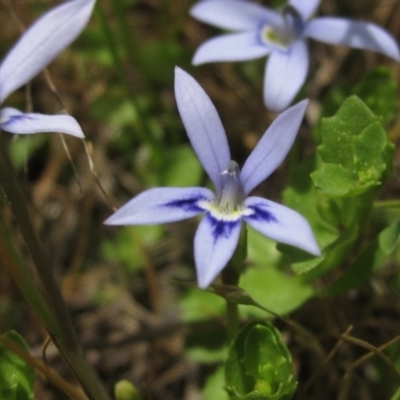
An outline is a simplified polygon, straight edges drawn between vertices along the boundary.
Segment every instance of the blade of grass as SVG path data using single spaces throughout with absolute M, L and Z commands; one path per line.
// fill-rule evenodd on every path
M 69 314 L 52 274 L 50 262 L 40 243 L 31 220 L 23 191 L 18 181 L 16 172 L 9 156 L 6 142 L 0 136 L 0 182 L 23 237 L 31 254 L 41 286 L 45 300 L 51 311 L 54 322 L 58 326 L 54 332 L 51 326 L 46 326 L 52 339 L 66 362 L 90 398 L 97 400 L 108 400 L 109 398 L 104 388 L 94 372 L 84 357 Z M 47 321 L 42 321 L 45 325 Z

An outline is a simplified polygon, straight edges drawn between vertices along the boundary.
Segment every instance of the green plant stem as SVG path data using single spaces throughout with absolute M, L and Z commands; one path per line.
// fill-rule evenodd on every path
M 239 321 L 238 304 L 227 301 L 226 303 L 227 321 L 228 343 L 230 344 L 232 342 L 238 331 L 239 325 Z
M 227 333 L 228 343 L 230 344 L 238 331 L 239 323 L 238 304 L 230 301 L 226 299 L 227 324 Z M 223 285 L 236 286 L 238 285 L 240 276 L 237 270 L 230 261 L 222 272 L 222 279 Z
M 84 357 L 74 330 L 70 316 L 52 274 L 51 265 L 40 243 L 31 220 L 26 203 L 24 194 L 18 181 L 16 172 L 7 152 L 7 143 L 0 136 L 0 182 L 21 232 L 31 254 L 41 286 L 43 293 L 44 299 L 52 313 L 52 319 L 57 326 L 56 330 L 47 324 L 47 320 L 42 320 L 46 327 L 56 346 L 90 398 L 94 400 L 108 400 L 109 398 L 105 390 Z
M 232 257 L 227 266 L 223 269 L 221 274 L 223 286 L 230 291 L 239 285 L 240 274 L 243 269 L 243 265 L 247 257 L 247 229 L 246 224 L 243 224 L 240 232 L 239 241 L 235 251 L 232 256 Z M 226 311 L 228 335 L 228 343 L 231 343 L 239 329 L 239 310 L 237 301 L 230 301 L 226 296 Z
M 243 264 L 247 257 L 247 227 L 243 223 L 237 247 L 230 261 L 221 274 L 223 286 L 224 285 L 232 287 L 238 287 L 241 272 L 243 268 Z M 227 307 L 227 319 L 228 343 L 231 343 L 238 331 L 239 325 L 238 303 L 234 301 L 230 301 L 226 299 Z

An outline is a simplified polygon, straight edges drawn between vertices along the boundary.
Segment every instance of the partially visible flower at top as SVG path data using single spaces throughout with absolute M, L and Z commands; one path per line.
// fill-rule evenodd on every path
M 206 188 L 154 188 L 141 193 L 119 209 L 104 222 L 110 225 L 145 225 L 171 222 L 181 220 L 205 213 L 196 233 L 194 241 L 194 253 L 198 282 L 201 288 L 207 287 L 227 264 L 232 256 L 238 243 L 242 220 L 264 235 L 280 242 L 296 246 L 316 256 L 321 254 L 308 222 L 299 214 L 293 210 L 277 203 L 258 197 L 248 196 L 250 192 L 276 169 L 286 156 L 294 141 L 308 104 L 307 99 L 290 108 L 276 118 L 260 140 L 240 171 L 237 163 L 231 159 L 230 152 L 224 129 L 216 110 L 208 96 L 196 81 L 180 68 L 175 68 L 175 94 L 178 108 L 190 141 L 198 158 L 214 185 L 215 193 Z
M 22 36 L 16 44 L 5 57 L 0 66 L 0 105 L 14 91 L 24 85 L 42 70 L 70 44 L 79 35 L 86 25 L 91 15 L 96 0 L 71 0 L 53 8 L 36 21 Z M 0 110 L 0 128 L 5 131 L 20 134 L 28 134 L 40 132 L 60 132 L 79 137 L 84 137 L 82 130 L 75 119 L 67 115 L 46 115 L 35 113 L 23 113 L 13 108 L 7 107 Z
M 219 28 L 237 31 L 237 33 L 225 34 L 209 40 L 200 46 L 193 58 L 194 65 L 210 62 L 241 61 L 253 59 L 269 55 L 269 59 L 265 69 L 264 88 L 264 100 L 266 107 L 273 111 L 281 111 L 288 107 L 304 83 L 309 69 L 309 59 L 307 39 L 311 38 L 327 43 L 380 52 L 400 62 L 399 48 L 393 37 L 386 31 L 374 23 L 354 21 L 344 18 L 322 17 L 309 20 L 319 4 L 319 0 L 289 0 L 288 4 L 279 12 L 245 0 L 202 0 L 192 7 L 190 13 L 194 18 Z

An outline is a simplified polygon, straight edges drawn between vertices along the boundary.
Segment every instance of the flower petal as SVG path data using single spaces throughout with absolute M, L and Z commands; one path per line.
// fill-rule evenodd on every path
M 80 126 L 74 118 L 68 115 L 46 115 L 35 113 L 23 113 L 16 109 L 9 107 L 0 110 L 0 128 L 5 131 L 16 134 L 31 134 L 43 132 L 58 132 L 67 134 L 84 139 L 84 135 Z
M 241 219 L 233 220 L 221 220 L 216 218 L 209 213 L 206 213 L 197 230 L 194 241 L 194 250 L 198 284 L 200 288 L 204 288 L 208 287 L 220 272 L 227 264 L 235 251 L 239 238 L 241 226 Z
M 294 141 L 308 105 L 308 100 L 304 100 L 291 107 L 279 115 L 273 122 L 264 134 L 246 161 L 242 169 L 240 176 L 245 195 L 246 195 L 254 188 L 271 174 L 280 164 L 286 156 L 290 149 Z
M 400 53 L 398 45 L 394 38 L 385 30 L 379 26 L 373 23 L 354 21 L 341 18 L 322 17 L 312 20 L 306 27 L 304 33 L 305 36 L 327 43 L 346 46 L 379 52 L 388 56 L 400 62 Z
M 273 25 L 277 25 L 281 24 L 282 17 L 279 13 L 257 4 L 246 1 L 238 0 L 205 0 L 199 2 L 190 9 L 190 15 L 199 20 L 208 24 L 225 29 L 236 30 L 257 30 L 260 26 L 266 24 Z
M 0 67 L 0 104 L 12 92 L 26 83 L 43 69 L 77 37 L 87 24 L 96 0 L 74 0 L 62 4 L 52 9 L 35 22 L 23 35 L 17 43 L 6 56 Z
M 219 193 L 222 189 L 222 178 L 221 173 L 225 170 L 227 165 L 230 160 L 230 152 L 225 132 L 217 112 L 209 97 L 201 87 L 191 76 L 181 69 L 177 67 L 175 69 L 175 93 L 178 109 L 190 141 L 203 167 L 214 184 Z
M 192 63 L 197 65 L 209 62 L 236 61 L 243 61 L 257 58 L 270 54 L 271 48 L 264 44 L 263 45 L 258 37 L 259 33 L 257 32 L 245 32 L 243 33 L 228 34 L 213 38 L 203 43 L 197 50 L 194 56 Z
M 301 14 L 303 21 L 307 21 L 315 12 L 318 6 L 319 6 L 320 0 L 290 0 L 289 3 L 292 6 Z
M 291 45 L 286 51 L 275 51 L 271 53 L 267 62 L 264 83 L 264 100 L 266 107 L 272 111 L 279 112 L 287 108 L 293 100 L 302 86 L 306 78 L 309 66 L 309 59 L 307 45 L 304 40 L 298 40 Z
M 214 198 L 214 194 L 209 190 L 205 188 L 154 188 L 143 192 L 129 201 L 108 218 L 104 223 L 108 225 L 148 225 L 178 221 L 196 216 L 204 211 L 198 205 L 198 201 L 211 200 Z
M 258 197 L 248 197 L 245 202 L 245 206 L 255 212 L 248 216 L 242 218 L 252 227 L 264 235 L 276 241 L 297 247 L 304 250 L 309 253 L 319 257 L 321 252 L 308 222 L 305 218 L 295 211 L 289 208 L 274 202 Z

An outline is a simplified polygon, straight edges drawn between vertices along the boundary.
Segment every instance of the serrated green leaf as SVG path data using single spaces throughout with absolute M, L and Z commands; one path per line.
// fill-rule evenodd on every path
M 353 179 L 351 173 L 339 164 L 326 163 L 322 163 L 321 167 L 318 170 L 311 174 L 312 178 L 314 181 L 316 189 L 321 193 L 328 196 L 336 196 L 341 197 L 347 195 L 351 190 L 353 186 Z
M 34 396 L 33 389 L 33 385 L 35 378 L 35 372 L 32 367 L 14 353 L 1 345 L 0 346 L 0 400 L 32 400 Z M 29 351 L 29 347 L 21 335 L 14 331 L 9 331 L 3 336 L 14 342 L 25 351 Z
M 282 340 L 280 333 L 273 325 L 266 321 L 253 321 L 240 331 L 231 345 L 225 367 L 226 383 L 228 392 L 232 400 L 266 400 L 291 399 L 297 385 L 294 378 L 291 355 Z
M 354 140 L 354 156 L 355 154 L 354 162 L 355 170 L 359 171 L 360 179 L 362 181 L 371 180 L 375 181 L 381 176 L 386 167 L 386 160 L 384 159 L 387 142 L 386 134 L 380 122 L 374 122 L 362 131 L 360 135 Z
M 318 151 L 323 161 L 329 163 L 339 164 L 347 169 L 351 169 L 354 163 L 353 150 L 353 145 L 354 137 L 358 136 L 363 130 L 373 123 L 381 120 L 379 117 L 375 116 L 361 100 L 355 96 L 351 96 L 344 102 L 334 117 L 323 118 L 321 127 L 323 142 Z
M 381 184 L 385 176 L 385 171 L 391 168 L 392 159 L 391 155 L 393 146 L 388 142 L 385 131 L 380 123 L 381 119 L 373 114 L 363 102 L 355 96 L 351 96 L 343 104 L 335 116 L 323 119 L 321 126 L 322 144 L 318 150 L 322 163 L 319 169 L 311 174 L 317 189 L 321 194 L 340 197 L 351 196 L 358 196 Z

